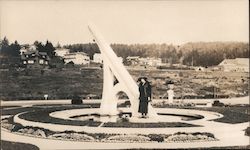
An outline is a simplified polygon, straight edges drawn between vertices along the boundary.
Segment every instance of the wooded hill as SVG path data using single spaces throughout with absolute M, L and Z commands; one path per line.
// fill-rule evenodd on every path
M 127 56 L 153 57 L 161 58 L 164 63 L 177 64 L 177 63 L 186 65 L 201 66 L 211 66 L 218 65 L 221 61 L 225 59 L 244 58 L 249 58 L 249 43 L 239 42 L 190 42 L 182 45 L 164 44 L 111 44 L 112 49 L 113 48 L 117 55 L 123 57 L 124 61 Z M 14 43 L 10 43 L 6 37 L 2 40 L 0 40 L 0 56 L 15 57 L 19 57 L 21 45 L 20 46 L 16 40 Z M 92 60 L 94 54 L 100 52 L 98 46 L 94 43 L 87 43 L 85 44 L 73 44 L 61 46 L 71 50 L 71 52 L 78 52 L 78 51 L 87 53 Z M 44 45 L 39 41 L 35 41 L 34 43 L 39 51 L 45 52 L 51 57 L 53 57 L 55 48 L 60 47 L 60 45 L 54 46 L 51 42 L 47 41 Z
M 111 44 L 112 49 L 113 48 L 117 55 L 123 57 L 124 59 L 128 56 L 152 57 L 157 57 L 161 58 L 164 63 L 170 63 L 174 64 L 179 63 L 186 65 L 203 66 L 210 66 L 217 65 L 225 58 L 229 59 L 240 58 L 249 58 L 249 43 L 237 42 L 191 42 L 182 45 L 154 44 L 129 44 L 131 45 L 123 44 Z M 73 52 L 78 51 L 82 51 L 88 54 L 92 57 L 94 53 L 99 52 L 98 46 L 92 42 L 88 44 L 79 44 L 65 45 L 64 47 L 69 49 Z

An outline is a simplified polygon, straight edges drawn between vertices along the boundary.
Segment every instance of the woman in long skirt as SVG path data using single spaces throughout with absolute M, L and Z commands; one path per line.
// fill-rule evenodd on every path
M 148 102 L 151 101 L 151 86 L 149 82 L 148 82 L 146 77 L 143 77 L 138 79 L 139 83 L 139 90 L 140 94 L 139 99 L 139 108 L 138 112 L 142 114 L 142 118 L 145 118 L 147 116 L 148 110 Z

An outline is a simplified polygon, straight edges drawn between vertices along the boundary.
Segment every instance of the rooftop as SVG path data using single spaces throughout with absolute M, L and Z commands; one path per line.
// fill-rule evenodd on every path
M 225 59 L 218 65 L 223 65 L 227 64 L 232 65 L 247 66 L 249 66 L 249 58 L 236 58 L 234 59 Z

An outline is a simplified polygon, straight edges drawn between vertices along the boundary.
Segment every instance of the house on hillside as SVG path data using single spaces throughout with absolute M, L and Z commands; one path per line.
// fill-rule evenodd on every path
M 70 53 L 70 50 L 69 49 L 61 48 L 57 48 L 55 51 L 55 55 L 57 56 L 64 57 L 65 55 Z
M 101 53 L 95 53 L 93 56 L 93 62 L 96 63 L 101 63 L 102 64 L 103 63 L 103 59 Z M 118 57 L 119 61 L 123 63 L 123 58 L 122 57 Z
M 162 61 L 161 58 L 154 58 L 152 57 L 142 58 L 138 56 L 128 56 L 126 59 L 127 63 L 130 65 L 135 65 L 150 66 L 158 66 L 162 65 Z
M 35 45 L 23 45 L 22 47 L 21 45 L 20 54 L 21 55 L 28 52 L 29 51 L 36 51 L 36 49 L 37 49 Z
M 96 63 L 103 63 L 103 61 L 101 53 L 95 53 L 93 56 L 93 62 Z
M 90 58 L 86 53 L 82 52 L 77 52 L 73 53 L 69 53 L 65 55 L 64 55 L 63 59 L 64 57 L 64 61 L 66 64 L 72 61 L 74 64 L 79 65 L 85 65 L 90 64 Z
M 49 62 L 49 58 L 46 52 L 39 52 L 35 50 L 30 50 L 26 52 L 23 52 L 22 56 L 21 54 L 21 56 L 22 64 L 28 68 L 37 68 L 44 67 L 48 66 Z
M 138 56 L 128 56 L 126 59 L 127 64 L 130 65 L 138 65 L 139 63 L 139 61 L 140 57 Z
M 162 61 L 161 58 L 158 58 L 149 57 L 145 58 L 139 58 L 139 63 L 140 65 L 153 66 L 154 67 L 162 65 Z
M 223 71 L 228 72 L 249 72 L 249 58 L 236 58 L 234 59 L 225 59 L 218 65 Z

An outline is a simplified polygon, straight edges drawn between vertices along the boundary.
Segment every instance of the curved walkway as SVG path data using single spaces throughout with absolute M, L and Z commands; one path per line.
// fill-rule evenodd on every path
M 205 119 L 196 120 L 196 124 L 202 125 L 205 127 L 199 127 L 177 128 L 160 128 L 149 130 L 146 133 L 145 130 L 136 128 L 130 131 L 120 128 L 119 129 L 115 128 L 111 129 L 109 127 L 110 132 L 121 133 L 142 133 L 146 134 L 153 133 L 173 133 L 181 131 L 182 132 L 209 132 L 214 134 L 219 141 L 200 142 L 180 143 L 118 143 L 113 143 L 91 142 L 81 142 L 49 139 L 34 137 L 23 135 L 16 133 L 12 133 L 8 131 L 1 127 L 1 139 L 6 141 L 19 142 L 33 144 L 37 146 L 41 149 L 112 149 L 117 148 L 121 149 L 142 148 L 154 149 L 165 148 L 163 149 L 172 148 L 176 149 L 181 148 L 205 148 L 214 147 L 237 146 L 243 146 L 250 145 L 249 140 L 249 136 L 244 136 L 245 132 L 244 130 L 248 127 L 250 122 L 248 122 L 237 124 L 230 124 L 211 121 L 208 121 L 210 117 L 205 117 Z M 233 105 L 236 100 L 238 102 L 234 104 L 249 104 L 248 97 L 239 99 L 230 99 L 224 100 Z M 33 105 L 34 103 L 32 101 L 21 103 L 19 101 L 8 103 L 11 105 L 18 105 L 29 104 Z M 99 128 L 93 129 L 88 129 L 89 132 L 96 133 Z M 63 104 L 71 102 L 69 101 L 63 101 L 57 101 L 57 104 Z M 48 104 L 47 101 L 37 102 L 36 104 Z M 94 103 L 98 103 L 98 100 L 95 101 L 91 100 Z M 9 105 L 5 103 L 1 106 Z M 192 121 L 185 121 L 189 123 L 192 123 Z M 84 127 L 79 128 L 81 131 Z M 215 116 L 211 115 L 211 119 Z M 50 104 L 54 103 L 52 100 Z M 29 122 L 26 124 L 30 126 Z M 68 125 L 67 127 L 69 130 L 70 128 Z M 1 116 L 2 119 L 5 116 Z M 53 124 L 50 125 L 53 126 Z M 57 129 L 60 130 L 60 128 Z
M 61 104 L 71 104 L 71 100 L 69 99 L 63 99 L 61 100 L 24 100 L 8 101 L 0 100 L 1 106 L 21 106 L 42 105 Z M 245 97 L 232 98 L 224 99 L 216 99 L 218 100 L 226 104 L 249 104 L 249 96 L 245 96 Z M 191 102 L 195 103 L 206 102 L 213 102 L 215 99 L 184 99 L 181 101 L 186 102 Z M 85 99 L 84 98 L 83 103 L 100 103 L 101 101 L 101 99 L 93 99 L 89 100 Z M 167 101 L 167 99 L 154 99 L 153 102 Z M 127 100 L 119 100 L 119 102 L 123 102 Z M 178 102 L 178 99 L 177 100 Z
M 33 144 L 37 146 L 41 149 L 96 149 L 112 149 L 116 148 L 123 149 L 142 148 L 149 149 L 156 149 L 165 148 L 163 149 L 172 148 L 176 148 L 174 149 L 183 148 L 206 148 L 213 147 L 236 146 L 244 146 L 249 145 L 249 137 L 245 136 L 242 130 L 242 127 L 245 127 L 245 125 L 240 125 L 241 127 L 234 130 L 229 129 L 225 130 L 226 132 L 220 135 L 216 135 L 220 137 L 219 141 L 200 142 L 182 143 L 128 143 L 112 143 L 90 142 L 80 142 L 70 141 L 56 140 L 39 138 L 31 137 L 13 133 L 11 133 L 2 128 L 1 127 L 1 132 L 2 134 L 1 139 L 4 140 L 16 142 L 20 142 Z
M 124 128 L 102 127 L 92 127 L 88 126 L 70 125 L 66 125 L 50 123 L 40 122 L 31 121 L 20 118 L 19 116 L 27 112 L 18 114 L 14 116 L 14 122 L 20 123 L 24 126 L 30 126 L 44 128 L 49 130 L 54 131 L 62 132 L 70 129 L 77 132 L 100 133 L 109 133 L 132 134 L 138 134 L 142 133 L 147 134 L 162 134 L 160 133 L 169 134 L 173 134 L 177 132 L 209 132 L 213 133 L 214 127 L 219 128 L 224 128 L 225 124 L 221 123 L 214 122 L 208 120 L 220 118 L 224 116 L 215 112 L 196 110 L 183 109 L 167 108 L 157 108 L 155 112 L 163 113 L 184 114 L 192 116 L 197 115 L 201 115 L 205 118 L 191 121 L 184 121 L 177 117 L 165 116 L 159 115 L 158 119 L 162 122 L 180 122 L 190 124 L 199 125 L 203 127 L 185 127 L 151 128 Z M 74 109 L 57 111 L 50 113 L 50 117 L 54 117 L 58 119 L 62 119 L 74 121 L 76 120 L 69 118 L 71 116 L 84 114 L 93 113 L 93 112 L 98 113 L 98 109 Z M 140 120 L 138 117 L 134 119 Z M 146 119 L 140 119 L 143 120 L 148 120 Z M 229 126 L 231 125 L 226 125 Z

